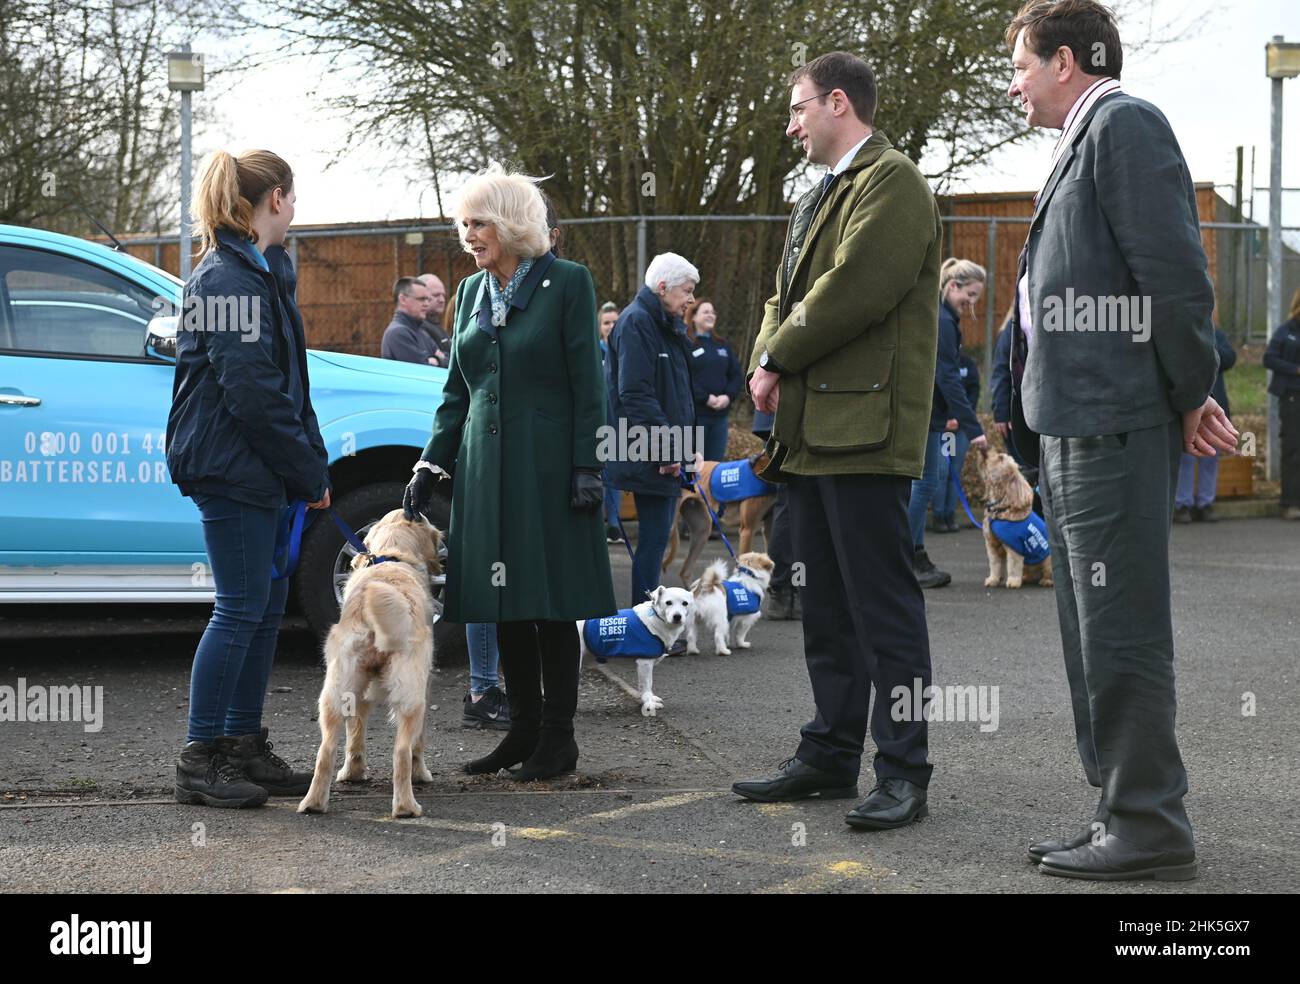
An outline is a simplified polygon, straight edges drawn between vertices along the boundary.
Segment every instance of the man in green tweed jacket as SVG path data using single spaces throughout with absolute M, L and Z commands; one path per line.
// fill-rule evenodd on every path
M 913 548 L 906 513 L 911 481 L 922 474 L 936 363 L 941 224 L 935 199 L 918 168 L 873 127 L 877 88 L 870 67 L 852 54 L 834 52 L 821 56 L 792 74 L 788 135 L 798 139 L 811 162 L 828 168 L 819 183 L 798 202 L 792 215 L 774 298 L 769 300 L 749 371 L 755 407 L 775 413 L 766 478 L 788 482 L 794 559 L 807 575 L 801 591 L 806 659 L 817 709 L 794 756 L 774 777 L 734 784 L 736 794 L 760 801 L 856 796 L 872 686 L 878 691 L 870 728 L 875 745 L 875 789 L 845 820 L 855 826 L 878 830 L 899 827 L 925 816 L 929 773 L 925 715 L 916 721 L 914 691 L 930 685 L 930 654 L 922 593 L 913 573 Z

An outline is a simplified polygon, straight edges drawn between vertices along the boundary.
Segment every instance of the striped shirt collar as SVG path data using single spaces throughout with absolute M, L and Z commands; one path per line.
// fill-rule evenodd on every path
M 1065 150 L 1071 143 L 1080 125 L 1096 103 L 1107 96 L 1122 91 L 1119 80 L 1107 77 L 1098 80 L 1088 87 L 1078 98 L 1067 115 L 1061 133 L 1055 146 L 1048 174 L 1049 178 Z

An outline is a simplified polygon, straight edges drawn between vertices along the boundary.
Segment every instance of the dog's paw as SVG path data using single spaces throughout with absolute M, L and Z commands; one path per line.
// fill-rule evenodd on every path
M 698 645 L 688 645 L 686 652 L 691 655 L 698 655 L 700 652 Z
M 720 647 L 716 649 L 717 655 L 721 655 L 725 656 L 733 654 L 729 648 Z
M 983 582 L 984 586 L 991 588 L 1000 586 L 1001 581 L 1000 577 L 989 575 Z
M 1022 580 L 1018 578 L 1008 578 L 1006 585 L 1007 589 L 1018 589 L 1022 587 Z
M 1040 586 L 1048 588 L 1054 587 L 1054 580 L 1050 576 L 1045 578 L 1044 578 L 1039 581 Z
M 418 817 L 422 816 L 422 807 L 413 799 L 406 803 L 402 803 L 395 799 L 392 808 L 392 815 L 394 818 L 413 817 Z
M 748 650 L 752 648 L 752 644 L 747 641 L 738 641 L 736 644 L 739 648 Z
M 642 695 L 641 711 L 642 715 L 647 717 L 656 716 L 658 710 L 664 708 L 664 702 L 657 696 L 652 693 L 647 693 Z
M 412 781 L 417 784 L 427 784 L 433 782 L 433 776 L 427 768 L 423 767 L 417 772 L 413 772 Z
M 303 799 L 298 806 L 296 812 L 303 814 L 325 814 L 328 810 L 328 798 L 318 799 L 308 796 Z
M 367 771 L 364 765 L 358 766 L 348 765 L 344 765 L 336 775 L 335 781 L 340 782 L 363 782 L 367 780 Z

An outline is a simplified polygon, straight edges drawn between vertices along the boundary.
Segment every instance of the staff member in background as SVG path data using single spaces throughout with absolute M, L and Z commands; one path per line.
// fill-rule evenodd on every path
M 1280 507 L 1286 520 L 1300 520 L 1300 289 L 1293 296 L 1288 314 L 1288 320 L 1278 327 L 1270 339 L 1263 360 L 1264 366 L 1274 373 L 1267 390 L 1279 400 L 1281 466 L 1281 486 Z
M 682 318 L 692 300 L 699 273 L 696 267 L 678 254 L 666 253 L 654 257 L 647 268 L 645 284 L 620 315 L 610 335 L 606 371 L 611 417 L 615 432 L 629 434 L 629 443 L 605 466 L 613 487 L 633 493 L 639 523 L 631 579 L 631 604 L 638 604 L 660 583 L 661 567 L 680 493 L 682 468 L 703 457 L 693 445 L 695 418 L 689 350 Z M 678 434 L 677 442 L 653 440 L 655 433 Z M 646 453 L 632 460 L 637 434 Z
M 621 494 L 609 481 L 607 473 L 601 473 L 605 488 L 604 497 L 604 509 L 607 543 L 613 544 L 623 542 L 619 526 L 621 503 Z M 617 321 L 620 312 L 618 307 L 613 301 L 608 301 L 601 305 L 599 313 L 599 330 L 602 365 L 602 378 L 606 379 L 606 399 L 608 411 L 608 387 L 605 367 L 608 360 L 608 337 Z M 608 420 L 613 423 L 611 414 Z
M 542 194 L 531 177 L 509 173 L 496 162 L 468 181 L 459 195 L 455 213 L 461 239 L 480 271 L 458 285 L 451 365 L 431 435 L 403 499 L 407 515 L 426 512 L 436 482 L 449 475 L 453 483 L 444 613 L 449 622 L 497 622 L 500 661 L 506 680 L 511 726 L 496 750 L 464 767 L 472 774 L 491 773 L 523 762 L 513 776 L 522 781 L 548 778 L 575 769 L 579 753 L 572 726 L 577 702 L 579 646 L 575 621 L 614 613 L 616 608 L 599 512 L 603 496 L 597 452 L 599 430 L 606 422 L 597 339 L 595 290 L 587 267 L 553 256 Z
M 445 368 L 449 362 L 450 339 L 442 326 L 447 303 L 447 294 L 445 286 L 439 278 L 431 273 L 424 273 L 415 279 L 428 290 L 430 298 L 422 328 L 434 342 L 436 349 L 434 356 L 437 365 Z
M 713 303 L 708 298 L 698 298 L 687 313 L 685 319 L 692 360 L 691 371 L 696 420 L 704 430 L 703 459 L 709 461 L 725 461 L 728 442 L 728 420 L 731 407 L 745 380 L 737 358 L 728 342 L 714 335 L 717 317 Z
M 928 557 L 924 543 L 926 512 L 932 500 L 938 500 L 942 491 L 941 482 L 947 478 L 948 459 L 956 451 L 956 431 L 965 434 L 971 446 L 982 446 L 986 441 L 974 409 L 968 401 L 959 368 L 961 346 L 960 311 L 971 310 L 983 291 L 986 277 L 983 267 L 969 260 L 949 258 L 942 265 L 940 272 L 940 295 L 937 355 L 932 405 L 922 478 L 912 482 L 908 514 L 914 550 L 913 568 L 919 584 L 924 588 L 937 588 L 949 584 L 952 576 L 936 568 Z
M 935 532 L 946 533 L 958 532 L 957 509 L 961 507 L 957 490 L 970 441 L 966 432 L 962 431 L 953 418 L 946 422 L 947 431 L 953 434 L 954 442 L 953 453 L 943 459 L 944 468 L 940 480 L 940 487 L 933 505 Z M 959 372 L 968 403 L 973 408 L 978 407 L 981 386 L 978 362 L 963 349 L 959 354 L 958 362 Z
M 1213 506 L 1216 497 L 1219 466 L 1219 454 L 1200 458 L 1184 452 L 1181 459 L 1175 495 L 1175 510 L 1173 519 L 1174 523 L 1189 523 L 1193 521 L 1216 522 Z M 1226 334 L 1215 327 L 1215 344 L 1219 359 L 1219 370 L 1211 394 L 1227 416 L 1231 413 L 1223 374 L 1235 365 L 1237 354 Z
M 259 325 L 203 324 L 199 331 L 179 329 L 172 404 L 167 423 L 167 463 L 173 481 L 199 508 L 216 597 L 213 614 L 198 645 L 191 674 L 187 741 L 176 763 L 175 795 L 178 802 L 223 807 L 256 806 L 270 795 L 302 796 L 309 787 L 312 773 L 296 771 L 272 752 L 261 718 L 289 581 L 272 579 L 277 530 L 288 498 L 307 501 L 314 510 L 330 507 L 329 460 L 310 399 L 303 323 L 296 304 L 296 276 L 282 243 L 295 214 L 294 174 L 285 161 L 267 150 L 251 150 L 236 156 L 218 150 L 207 159 L 200 175 L 193 211 L 203 257 L 185 286 L 185 299 L 253 297 L 260 311 Z
M 995 342 L 991 374 L 991 409 L 996 430 L 1002 438 L 1008 454 L 1021 466 L 1025 464 L 1011 439 L 1011 412 L 1013 337 L 1013 333 L 1019 330 L 1013 323 L 1013 308 L 1008 308 L 1000 331 Z
M 393 287 L 393 295 L 396 308 L 392 320 L 385 330 L 381 342 L 381 358 L 425 365 L 439 365 L 437 345 L 423 327 L 431 302 L 430 292 L 424 284 L 412 277 L 401 277 L 396 280 Z

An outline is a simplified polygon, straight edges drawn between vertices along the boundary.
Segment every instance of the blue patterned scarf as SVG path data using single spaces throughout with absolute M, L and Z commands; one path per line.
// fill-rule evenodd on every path
M 492 311 L 492 324 L 500 328 L 505 324 L 509 306 L 518 287 L 533 265 L 534 258 L 523 258 L 503 290 L 499 285 L 496 277 L 488 271 L 487 275 L 489 295 Z

